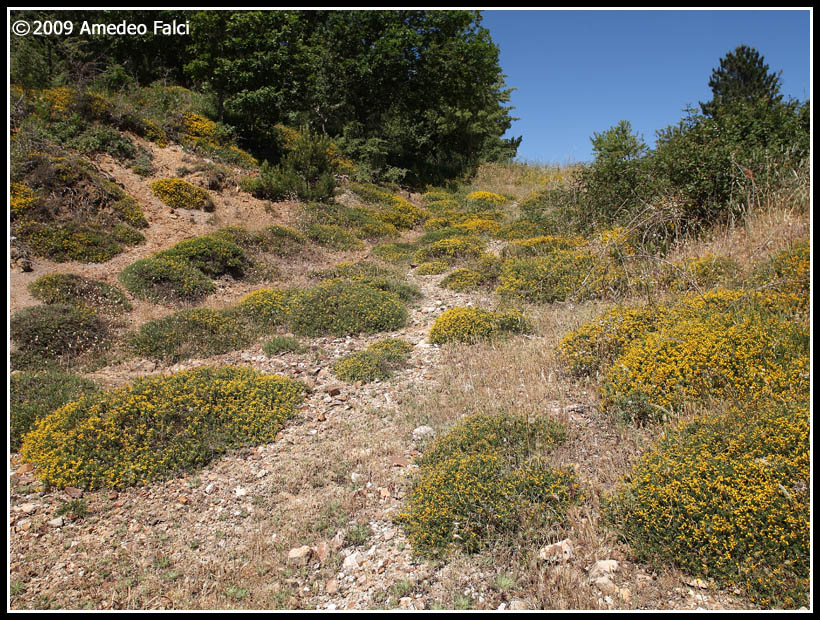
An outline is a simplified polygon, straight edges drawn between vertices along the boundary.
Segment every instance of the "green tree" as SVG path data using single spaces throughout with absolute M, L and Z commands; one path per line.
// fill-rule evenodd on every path
M 741 44 L 732 52 L 720 59 L 718 68 L 713 69 L 709 82 L 713 97 L 712 101 L 700 104 L 703 115 L 713 117 L 725 106 L 740 103 L 762 103 L 769 106 L 773 106 L 781 101 L 779 74 L 769 73 L 769 67 L 756 49 Z

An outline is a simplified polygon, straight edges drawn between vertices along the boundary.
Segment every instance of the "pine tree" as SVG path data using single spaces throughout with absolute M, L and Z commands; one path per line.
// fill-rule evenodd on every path
M 720 60 L 720 66 L 713 70 L 709 83 L 713 96 L 712 102 L 700 103 L 703 115 L 714 117 L 723 106 L 739 103 L 763 103 L 768 106 L 781 102 L 779 74 L 769 72 L 769 68 L 757 50 L 745 45 L 741 45 Z

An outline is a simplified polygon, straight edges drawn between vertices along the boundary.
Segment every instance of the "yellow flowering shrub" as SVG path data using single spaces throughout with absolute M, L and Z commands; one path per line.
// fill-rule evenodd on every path
M 510 201 L 509 199 L 502 195 L 486 191 L 478 191 L 467 194 L 466 199 L 471 204 L 486 207 L 500 206 Z
M 756 267 L 753 276 L 753 285 L 764 286 L 769 290 L 777 292 L 783 303 L 802 313 L 808 312 L 809 302 L 811 261 L 809 240 L 796 242 L 792 247 L 776 252 Z
M 244 297 L 239 304 L 239 311 L 255 323 L 266 326 L 275 326 L 283 324 L 287 321 L 300 293 L 298 290 L 284 290 L 262 289 L 251 293 Z
M 559 346 L 561 356 L 572 372 L 579 374 L 594 375 L 614 361 L 626 348 L 634 340 L 654 329 L 667 313 L 666 305 L 657 305 L 640 307 L 617 305 L 594 320 L 586 323 L 563 338 Z
M 632 342 L 606 372 L 602 389 L 603 403 L 607 408 L 626 409 L 636 397 L 670 412 L 686 403 L 699 402 L 707 398 L 728 399 L 743 399 L 787 392 L 801 393 L 808 390 L 808 331 L 780 317 L 740 312 L 714 312 L 698 316 L 679 318 Z
M 417 248 L 416 244 L 408 243 L 386 243 L 377 245 L 372 248 L 371 253 L 378 258 L 384 261 L 392 263 L 406 263 L 412 260 Z
M 479 217 L 471 217 L 454 226 L 457 228 L 473 234 L 478 234 L 495 235 L 500 228 L 500 224 L 496 221 L 492 219 Z
M 12 182 L 10 188 L 10 208 L 11 218 L 14 219 L 26 215 L 29 210 L 37 205 L 38 201 L 37 197 L 33 190 L 23 183 Z
M 548 255 L 510 259 L 503 264 L 496 293 L 504 297 L 517 298 L 536 303 L 549 303 L 571 299 L 579 300 L 617 295 L 629 287 L 629 280 L 625 272 L 617 265 L 604 260 L 592 253 L 582 249 L 556 249 Z
M 449 262 L 442 260 L 433 260 L 431 261 L 427 261 L 417 266 L 416 271 L 415 270 L 416 275 L 435 275 L 443 273 L 449 269 Z
M 478 288 L 488 280 L 484 273 L 470 269 L 464 268 L 458 268 L 443 278 L 439 284 L 441 287 L 460 292 L 470 291 Z
M 725 413 L 710 413 L 690 423 L 680 423 L 665 434 L 635 465 L 629 477 L 610 500 L 606 512 L 642 560 L 672 562 L 689 573 L 714 580 L 723 588 L 740 588 L 751 601 L 765 608 L 795 608 L 809 604 L 810 512 L 809 410 L 806 404 L 773 400 L 733 406 Z
M 638 241 L 636 232 L 617 225 L 616 227 L 602 231 L 594 241 L 605 249 L 608 255 L 615 259 L 633 255 L 636 250 L 636 242 Z
M 528 239 L 534 238 L 543 235 L 545 231 L 543 226 L 535 222 L 520 219 L 501 226 L 495 235 L 496 238 L 510 241 Z
M 516 310 L 511 310 L 503 312 L 493 312 L 474 307 L 456 307 L 448 310 L 435 320 L 429 334 L 429 341 L 433 344 L 443 344 L 451 342 L 458 342 L 471 344 L 483 340 L 488 340 L 507 333 L 527 333 L 532 331 L 533 327 L 529 320 L 520 312 Z
M 217 124 L 209 119 L 199 114 L 193 113 L 189 113 L 184 116 L 183 121 L 186 132 L 191 136 L 214 139 L 217 132 Z
M 569 237 L 549 235 L 540 235 L 542 236 L 519 240 L 515 240 L 505 248 L 505 254 L 516 257 L 533 256 L 542 256 L 550 254 L 558 250 L 571 250 L 582 246 L 586 243 L 582 237 Z
M 303 398 L 304 387 L 301 383 L 274 375 L 265 375 L 249 368 L 234 367 L 212 368 L 206 367 L 171 375 L 139 379 L 126 386 L 71 402 L 40 421 L 24 439 L 21 454 L 24 461 L 37 465 L 36 474 L 44 483 L 58 487 L 75 486 L 88 489 L 119 488 L 144 484 L 204 465 L 232 447 L 272 441 L 287 420 L 294 416 Z
M 149 184 L 150 189 L 164 203 L 173 208 L 193 209 L 197 210 L 214 211 L 214 204 L 207 191 L 179 178 L 168 178 L 154 181 Z
M 143 134 L 146 139 L 156 144 L 160 147 L 166 147 L 168 144 L 168 136 L 162 127 L 152 120 L 147 118 L 142 120 L 143 130 Z
M 414 261 L 418 263 L 426 262 L 431 259 L 443 259 L 478 258 L 484 251 L 484 244 L 480 239 L 472 237 L 457 237 L 453 238 L 445 238 L 418 249 L 413 256 Z
M 565 431 L 560 425 L 543 419 L 527 420 L 525 416 L 475 414 L 458 423 L 445 435 L 436 440 L 419 461 L 420 468 L 413 484 L 407 506 L 395 519 L 405 531 L 416 552 L 426 555 L 441 555 L 458 546 L 469 552 L 560 527 L 570 504 L 578 499 L 578 486 L 572 469 L 557 469 L 548 465 L 545 458 L 554 447 L 564 441 Z

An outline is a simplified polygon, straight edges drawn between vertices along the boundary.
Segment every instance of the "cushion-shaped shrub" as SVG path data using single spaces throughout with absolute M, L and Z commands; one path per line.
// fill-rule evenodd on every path
M 24 436 L 29 432 L 36 422 L 68 402 L 75 400 L 98 389 L 95 383 L 76 374 L 54 369 L 56 370 L 15 372 L 11 375 L 9 387 L 10 449 L 15 452 L 19 450 Z
M 421 248 L 414 255 L 415 262 L 420 263 L 433 259 L 445 259 L 476 258 L 482 255 L 484 251 L 484 244 L 480 239 L 471 237 L 456 237 L 442 239 Z
M 239 305 L 239 311 L 253 322 L 263 326 L 276 326 L 286 323 L 298 297 L 301 293 L 297 290 L 260 289 L 249 294 L 243 298 Z
M 144 323 L 131 339 L 131 344 L 135 352 L 148 358 L 173 363 L 192 357 L 204 357 L 221 354 L 243 348 L 252 342 L 253 336 L 247 324 L 237 312 L 229 311 L 219 311 L 201 308 L 178 311 L 171 315 Z
M 29 285 L 28 290 L 34 297 L 47 304 L 55 304 L 60 303 L 92 307 L 111 314 L 117 314 L 130 311 L 133 307 L 125 295 L 119 288 L 100 281 L 73 274 L 52 273 L 40 277 Z
M 432 344 L 443 344 L 451 342 L 458 342 L 471 344 L 483 340 L 488 340 L 506 333 L 526 333 L 532 331 L 532 325 L 524 315 L 515 309 L 503 312 L 493 312 L 474 307 L 456 307 L 448 310 L 435 320 L 429 334 L 429 339 Z
M 366 350 L 352 353 L 341 358 L 334 363 L 333 371 L 336 376 L 345 381 L 359 381 L 368 382 L 377 379 L 386 379 L 392 376 L 393 372 L 404 364 L 412 351 L 412 345 L 402 340 L 394 338 L 387 338 L 376 342 L 369 346 Z
M 127 290 L 137 297 L 162 304 L 173 304 L 181 302 L 193 303 L 200 300 L 215 290 L 214 282 L 201 271 L 186 261 L 164 256 L 140 259 L 120 271 L 119 280 Z
M 204 465 L 232 447 L 272 441 L 285 422 L 292 417 L 303 398 L 304 384 L 283 377 L 262 374 L 250 368 L 232 367 L 215 368 L 205 367 L 170 375 L 139 379 L 126 386 L 70 402 L 42 420 L 25 438 L 21 452 L 23 459 L 36 465 L 36 475 L 45 483 L 59 487 L 70 486 L 92 489 L 104 487 L 117 488 L 144 484 Z
M 502 415 L 475 414 L 456 425 L 449 433 L 437 440 L 423 456 L 405 509 L 396 519 L 404 528 L 416 552 L 427 555 L 440 555 L 457 546 L 471 552 L 495 544 L 509 544 L 518 538 L 555 531 L 562 526 L 568 506 L 578 497 L 578 487 L 572 470 L 554 468 L 547 464 L 545 457 L 553 446 L 563 441 L 562 431 L 553 424 Z
M 277 335 L 268 340 L 263 346 L 263 352 L 268 356 L 273 356 L 285 353 L 300 353 L 305 351 L 305 347 L 301 344 L 299 340 L 293 337 Z
M 457 268 L 440 281 L 440 286 L 454 291 L 461 292 L 470 291 L 480 287 L 487 279 L 483 273 L 471 269 L 463 268 Z
M 408 319 L 408 311 L 398 296 L 392 293 L 380 290 L 366 284 L 354 281 L 330 280 L 303 292 L 296 301 L 292 310 L 290 324 L 292 331 L 297 334 L 315 336 L 331 334 L 337 336 L 395 330 L 404 326 Z
M 10 320 L 10 338 L 16 345 L 19 359 L 40 359 L 69 363 L 80 354 L 86 352 L 105 341 L 108 336 L 108 328 L 97 312 L 87 307 L 82 308 L 68 304 L 49 304 L 25 308 L 15 313 Z
M 435 275 L 443 273 L 449 269 L 449 262 L 442 260 L 431 260 L 433 261 L 428 261 L 421 264 L 416 268 L 416 275 Z
M 211 235 L 206 235 L 183 240 L 167 250 L 155 254 L 153 258 L 170 258 L 184 261 L 209 276 L 217 276 L 229 273 L 238 275 L 246 264 L 246 260 L 242 249 L 236 244 L 226 239 Z
M 807 604 L 809 591 L 810 492 L 809 413 L 806 404 L 773 400 L 733 406 L 727 413 L 711 413 L 671 429 L 637 461 L 628 480 L 610 500 L 605 511 L 640 559 L 656 562 L 672 562 L 690 574 L 717 581 L 721 587 L 740 588 L 751 601 L 764 607 L 796 608 Z
M 214 204 L 207 191 L 180 178 L 168 178 L 154 181 L 148 185 L 153 193 L 163 202 L 170 207 L 175 208 L 210 211 L 214 211 Z
M 550 254 L 558 250 L 571 250 L 580 247 L 585 243 L 582 237 L 567 237 L 555 235 L 542 235 L 535 237 L 512 241 L 505 250 L 505 255 L 518 257 L 527 256 L 541 256 Z

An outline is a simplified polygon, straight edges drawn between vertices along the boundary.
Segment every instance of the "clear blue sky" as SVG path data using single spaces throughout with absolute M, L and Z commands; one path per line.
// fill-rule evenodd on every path
M 656 130 L 677 122 L 683 115 L 683 107 L 712 99 L 708 81 L 720 58 L 743 43 L 757 49 L 772 72 L 781 71 L 781 93 L 802 100 L 810 99 L 810 11 L 505 11 L 485 10 L 482 25 L 490 30 L 493 41 L 500 49 L 500 63 L 508 86 L 518 89 L 512 93 L 513 116 L 519 117 L 506 136 L 524 135 L 517 159 L 551 164 L 592 160 L 590 136 L 628 119 L 650 146 L 654 145 Z

